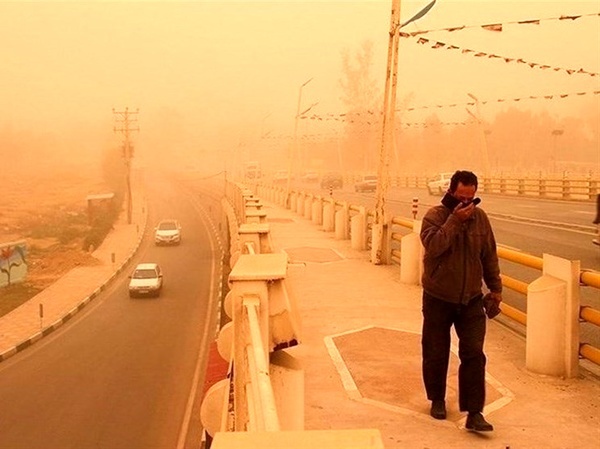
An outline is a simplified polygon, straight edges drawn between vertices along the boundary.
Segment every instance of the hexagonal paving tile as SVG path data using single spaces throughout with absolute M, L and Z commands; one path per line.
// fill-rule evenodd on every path
M 421 335 L 414 333 L 378 327 L 368 328 L 329 337 L 329 350 L 348 391 L 354 390 L 354 384 L 359 394 L 355 399 L 365 399 L 421 413 L 429 413 L 429 406 L 422 381 L 421 368 Z M 458 411 L 457 387 L 458 383 L 458 358 L 453 349 L 450 360 L 446 401 L 450 420 L 457 420 L 463 417 Z M 502 385 L 493 379 L 493 385 L 488 381 L 486 385 L 486 407 L 495 402 L 495 409 L 511 400 L 503 400 Z M 335 346 L 333 352 L 331 346 Z

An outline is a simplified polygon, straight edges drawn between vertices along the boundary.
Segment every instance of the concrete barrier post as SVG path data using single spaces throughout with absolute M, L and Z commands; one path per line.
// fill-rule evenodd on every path
M 272 252 L 269 235 L 270 228 L 268 223 L 261 223 L 255 222 L 253 223 L 240 224 L 239 229 L 239 239 L 241 247 L 241 253 L 247 254 L 246 243 L 250 243 L 253 247 L 256 254 L 266 254 Z
M 270 327 L 270 320 L 269 289 L 272 284 L 285 278 L 287 269 L 287 257 L 284 253 L 269 254 L 241 255 L 229 275 L 229 281 L 231 285 L 231 294 L 226 296 L 224 307 L 233 322 L 233 334 L 234 392 L 235 431 L 246 431 L 251 429 L 256 423 L 251 422 L 249 398 L 251 399 L 256 386 L 252 384 L 253 377 L 248 370 L 250 363 L 246 350 L 251 341 L 250 332 L 244 310 L 244 302 L 251 299 L 257 301 L 258 307 L 258 321 L 265 360 L 269 359 L 269 351 L 273 345 Z
M 293 213 L 294 212 L 297 210 L 298 198 L 298 194 L 295 192 L 291 192 L 290 195 L 290 209 Z
M 364 225 L 365 221 L 362 213 L 354 215 L 351 219 L 351 248 L 357 250 L 361 250 L 361 251 L 366 249 L 366 231 Z
M 296 213 L 302 217 L 304 216 L 304 207 L 306 200 L 306 195 L 303 191 L 298 194 L 298 201 Z
M 318 197 L 313 201 L 312 206 L 312 223 L 320 226 L 323 222 L 323 201 L 321 197 Z
M 347 203 L 344 203 L 342 209 L 335 213 L 335 238 L 339 240 L 343 240 L 347 238 L 347 231 L 346 229 L 348 225 L 348 215 L 349 211 Z
M 331 232 L 335 230 L 335 202 L 332 200 L 327 200 L 323 207 L 323 230 L 327 232 Z
M 312 220 L 312 212 L 313 196 L 311 195 L 306 195 L 304 204 L 303 217 L 309 220 Z
M 526 362 L 527 369 L 537 373 L 554 376 L 573 377 L 578 374 L 579 332 L 579 283 L 580 261 L 571 261 L 547 254 L 543 254 L 543 275 L 528 285 L 527 298 Z
M 400 242 L 401 248 L 400 279 L 402 283 L 413 285 L 420 285 L 423 268 L 422 258 L 423 256 L 423 249 L 420 237 L 420 232 L 422 224 L 422 220 L 414 220 L 413 232 L 403 237 Z

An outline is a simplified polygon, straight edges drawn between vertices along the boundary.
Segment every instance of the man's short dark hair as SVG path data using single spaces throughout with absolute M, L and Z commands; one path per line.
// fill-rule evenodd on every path
M 458 170 L 452 175 L 449 188 L 450 192 L 455 192 L 457 188 L 459 183 L 461 183 L 466 186 L 473 186 L 477 189 L 478 185 L 478 181 L 477 177 L 474 173 L 470 171 Z

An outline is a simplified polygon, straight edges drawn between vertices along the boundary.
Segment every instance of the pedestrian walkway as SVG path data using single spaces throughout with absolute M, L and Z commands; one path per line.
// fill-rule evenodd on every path
M 375 266 L 368 262 L 369 253 L 351 249 L 349 241 L 335 239 L 333 233 L 324 232 L 308 220 L 273 204 L 263 201 L 274 249 L 288 253 L 289 262 L 286 286 L 297 302 L 302 320 L 301 344 L 287 350 L 300 359 L 305 367 L 305 429 L 311 430 L 376 428 L 380 430 L 386 449 L 425 448 L 551 448 L 598 449 L 600 439 L 600 380 L 587 372 L 574 379 L 558 379 L 529 373 L 525 367 L 525 342 L 523 338 L 495 321 L 489 322 L 486 349 L 488 356 L 487 398 L 485 414 L 496 430 L 485 435 L 464 431 L 464 417 L 457 409 L 457 366 L 456 347 L 451 362 L 447 402 L 449 419 L 440 422 L 431 418 L 421 382 L 420 369 L 421 288 L 400 283 L 400 272 L 398 266 Z M 6 359 L 59 326 L 96 295 L 127 262 L 138 246 L 145 225 L 143 209 L 134 211 L 133 224 L 120 221 L 94 256 L 101 261 L 97 266 L 77 268 L 21 307 L 0 319 L 0 361 Z M 44 317 L 39 317 L 39 304 L 44 304 Z
M 464 430 L 464 415 L 458 411 L 457 390 L 457 348 L 453 346 L 447 395 L 448 419 L 440 422 L 431 418 L 421 378 L 420 332 L 421 328 L 421 288 L 401 283 L 399 266 L 376 266 L 368 262 L 369 252 L 351 249 L 350 241 L 336 240 L 333 233 L 323 231 L 309 220 L 281 207 L 263 201 L 274 249 L 288 253 L 289 263 L 286 285 L 297 302 L 302 320 L 301 345 L 288 350 L 303 361 L 305 369 L 305 426 L 306 430 L 379 428 L 386 448 L 600 448 L 600 379 L 585 371 L 576 379 L 559 379 L 533 374 L 525 369 L 525 339 L 495 321 L 489 321 L 486 343 L 487 364 L 487 398 L 484 413 L 496 430 L 487 434 L 477 434 Z
M 96 265 L 75 268 L 27 302 L 0 318 L 0 362 L 7 359 L 57 329 L 83 308 L 96 296 L 109 285 L 110 281 L 125 268 L 141 242 L 146 222 L 146 216 L 141 199 L 135 198 L 137 207 L 133 209 L 131 224 L 128 223 L 126 214 L 122 213 L 103 243 L 92 255 L 98 261 Z

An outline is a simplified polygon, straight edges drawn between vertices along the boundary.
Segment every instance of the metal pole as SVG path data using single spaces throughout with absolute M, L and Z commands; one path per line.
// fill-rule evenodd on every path
M 398 54 L 398 31 L 400 24 L 400 0 L 392 0 L 386 77 L 384 97 L 382 134 L 378 170 L 378 183 L 376 191 L 375 220 L 373 231 L 371 259 L 374 264 L 381 264 L 383 260 L 383 229 L 385 218 L 385 198 L 388 186 L 389 164 L 389 151 L 390 139 L 394 126 L 394 118 L 396 94 Z
M 291 173 L 292 169 L 293 161 L 296 156 L 297 152 L 297 136 L 298 122 L 300 114 L 301 102 L 302 94 L 302 90 L 313 78 L 311 77 L 300 86 L 299 91 L 297 105 L 297 109 L 295 117 L 293 139 L 292 145 L 288 149 L 288 171 L 287 175 L 286 198 L 286 203 L 289 203 L 290 199 L 291 181 Z
M 127 106 L 124 112 L 116 112 L 113 108 L 113 114 L 117 114 L 123 117 L 122 119 L 123 127 L 118 129 L 115 126 L 114 130 L 115 132 L 119 131 L 124 135 L 123 150 L 123 156 L 125 160 L 126 172 L 126 182 L 127 216 L 128 225 L 132 223 L 132 206 L 131 171 L 131 160 L 133 156 L 133 148 L 130 139 L 130 131 L 139 131 L 139 127 L 132 129 L 129 123 L 137 120 L 130 120 L 130 114 Z M 137 114 L 139 110 L 137 110 L 131 114 Z
M 477 115 L 475 118 L 478 124 L 480 129 L 481 141 L 481 148 L 485 174 L 487 176 L 491 175 L 487 142 L 487 137 L 483 119 L 481 113 L 480 106 L 480 102 L 476 96 L 470 93 L 466 94 L 473 99 L 475 103 L 476 111 Z

